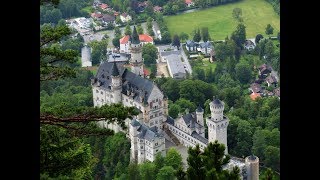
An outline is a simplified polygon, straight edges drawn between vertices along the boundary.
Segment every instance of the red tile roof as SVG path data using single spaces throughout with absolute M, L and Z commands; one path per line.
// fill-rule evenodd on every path
M 153 40 L 154 39 L 150 36 L 145 34 L 141 34 L 140 36 L 139 34 L 139 40 L 142 42 L 152 42 Z
M 253 101 L 254 100 L 259 97 L 261 97 L 259 93 L 252 93 L 251 95 L 250 93 L 250 97 Z
M 92 13 L 91 16 L 93 18 L 100 18 L 104 15 L 97 13 Z
M 129 40 L 130 36 L 128 35 L 127 35 L 123 37 L 119 40 L 120 42 L 120 44 L 126 44 Z
M 101 9 L 105 9 L 109 7 L 107 4 L 102 3 L 100 6 Z
M 144 75 L 150 75 L 150 73 L 148 69 L 143 69 Z
M 185 0 L 185 3 L 188 4 L 192 3 L 192 0 Z
M 140 36 L 139 34 L 139 40 L 142 42 L 152 42 L 153 40 L 154 39 L 150 36 L 145 34 L 141 34 Z M 120 44 L 125 44 L 129 41 L 130 37 L 131 36 L 127 35 L 123 37 L 119 40 L 120 42 Z

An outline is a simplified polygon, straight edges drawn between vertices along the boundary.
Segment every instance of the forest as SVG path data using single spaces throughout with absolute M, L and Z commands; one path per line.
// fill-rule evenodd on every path
M 147 162 L 140 165 L 129 164 L 130 143 L 123 133 L 116 134 L 107 130 L 102 131 L 93 121 L 74 122 L 76 121 L 60 122 L 52 121 L 52 117 L 59 120 L 77 115 L 102 115 L 108 119 L 113 119 L 114 114 L 118 115 L 117 122 L 121 124 L 120 120 L 136 113 L 119 105 L 104 106 L 99 109 L 93 108 L 92 92 L 90 80 L 93 76 L 92 72 L 80 68 L 79 59 L 83 40 L 80 36 L 72 37 L 62 20 L 55 25 L 42 24 L 41 28 L 40 45 L 40 123 L 40 179 L 112 179 L 172 179 L 176 178 L 181 179 L 197 176 L 196 165 L 201 161 L 206 177 L 230 177 L 230 179 L 237 179 L 238 170 L 234 169 L 229 172 L 221 170 L 221 166 L 229 159 L 222 159 L 218 162 L 223 162 L 214 167 L 206 165 L 216 162 L 210 162 L 207 157 L 213 156 L 210 152 L 218 153 L 219 143 L 213 143 L 201 154 L 197 148 L 187 150 L 190 158 L 188 160 L 189 169 L 185 171 L 181 169 L 181 157 L 174 149 L 170 149 L 165 158 L 160 157 L 153 163 Z M 257 67 L 264 63 L 270 64 L 280 74 L 280 50 L 278 44 L 269 38 L 259 39 L 257 46 L 252 52 L 244 50 L 242 45 L 245 38 L 245 26 L 239 24 L 234 33 L 223 42 L 215 44 L 217 65 L 214 71 L 210 69 L 206 71 L 198 69 L 185 80 L 177 80 L 170 78 L 154 78 L 155 82 L 169 99 L 169 115 L 175 118 L 186 112 L 187 108 L 191 113 L 199 105 L 204 108 L 206 117 L 210 112 L 208 105 L 214 95 L 225 102 L 225 114 L 231 120 L 228 129 L 228 148 L 231 156 L 243 157 L 253 154 L 259 157 L 262 166 L 268 167 L 275 171 L 280 172 L 280 99 L 276 97 L 261 97 L 254 100 L 250 99 L 248 89 L 257 76 Z M 193 64 L 202 63 L 200 58 L 192 62 Z M 69 14 L 62 14 L 63 17 Z M 78 1 L 80 6 L 82 1 Z

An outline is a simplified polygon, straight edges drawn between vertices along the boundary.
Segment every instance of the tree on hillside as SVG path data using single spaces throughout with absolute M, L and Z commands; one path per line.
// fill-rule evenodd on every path
M 252 77 L 252 70 L 251 66 L 247 63 L 243 62 L 241 62 L 237 64 L 235 68 L 236 74 L 237 79 L 243 84 L 245 84 L 249 83 Z
M 199 29 L 195 29 L 194 32 L 193 41 L 195 42 L 199 42 L 201 39 L 200 29 L 198 28 Z
M 255 43 L 258 44 L 261 39 L 263 39 L 263 35 L 259 34 L 257 34 L 255 39 Z
M 139 165 L 140 176 L 142 180 L 156 179 L 156 167 L 154 163 L 150 162 L 145 162 Z
M 119 36 L 115 36 L 115 37 L 112 41 L 113 46 L 116 47 L 120 47 L 120 41 L 118 41 L 122 38 Z
M 179 36 L 180 40 L 183 41 L 184 41 L 188 40 L 189 36 L 187 33 L 181 32 Z
M 171 166 L 164 166 L 164 167 L 160 169 L 158 175 L 157 173 L 157 177 L 156 180 L 175 180 L 175 169 Z
M 115 37 L 120 36 L 121 36 L 121 31 L 119 27 L 117 26 L 115 26 L 114 31 Z
M 173 36 L 172 45 L 177 47 L 179 51 L 180 47 L 180 39 L 178 35 L 176 34 Z
M 232 14 L 233 18 L 240 22 L 240 23 L 243 22 L 242 13 L 242 9 L 240 8 L 234 8 Z
M 175 175 L 177 179 L 178 180 L 186 180 L 187 176 L 186 178 L 186 171 L 185 173 L 182 167 L 181 167 L 176 171 Z
M 137 32 L 140 36 L 140 34 L 144 34 L 143 29 L 141 25 L 141 24 L 137 26 Z
M 243 44 L 245 43 L 246 37 L 246 27 L 243 25 L 245 24 L 239 23 L 235 31 L 232 33 L 231 38 L 236 44 L 239 48 L 243 49 Z
M 128 179 L 131 180 L 140 180 L 140 176 L 139 167 L 136 163 L 130 163 L 128 167 Z
M 272 33 L 273 35 L 273 32 L 274 28 L 270 25 L 272 24 L 268 24 L 266 28 L 265 33 L 270 36 Z
M 155 45 L 148 43 L 146 44 L 142 47 L 142 55 L 144 59 L 144 63 L 148 66 L 150 66 L 152 64 L 156 64 L 156 60 L 158 57 L 158 51 Z
M 132 33 L 132 32 L 131 28 L 129 24 L 128 23 L 125 27 L 125 35 L 131 35 Z
M 165 159 L 165 166 L 171 166 L 175 169 L 177 169 L 182 166 L 182 157 L 180 153 L 175 149 L 174 148 L 170 148 L 167 153 Z
M 176 104 L 171 104 L 170 106 L 169 104 L 169 109 L 168 113 L 170 117 L 174 118 L 174 119 L 178 117 L 179 112 L 181 112 L 182 111 L 180 106 Z
M 156 165 L 156 170 L 155 174 L 157 174 L 159 170 L 163 167 L 165 162 L 165 158 L 160 154 L 162 153 L 157 153 L 156 157 L 154 161 L 155 167 Z
M 211 39 L 210 35 L 208 31 L 208 27 L 205 27 L 201 28 L 201 33 L 202 39 L 204 42 L 211 41 Z
M 261 179 L 264 180 L 275 180 L 276 179 L 273 171 L 271 170 L 273 169 L 267 168 L 265 172 L 262 176 Z
M 202 153 L 200 149 L 199 144 L 197 144 L 195 148 L 189 147 L 188 150 L 188 159 L 187 157 L 188 166 L 187 173 L 188 179 L 205 179 L 205 175 L 204 162 L 203 162 L 201 157 Z

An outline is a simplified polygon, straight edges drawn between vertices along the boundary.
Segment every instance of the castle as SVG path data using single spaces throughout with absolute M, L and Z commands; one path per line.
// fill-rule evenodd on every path
M 124 106 L 135 107 L 141 112 L 131 120 L 127 118 L 126 123 L 129 130 L 125 131 L 116 124 L 109 124 L 104 121 L 98 122 L 99 126 L 112 129 L 116 132 L 120 131 L 124 131 L 131 140 L 131 159 L 141 163 L 147 160 L 154 161 L 156 154 L 160 153 L 165 157 L 165 135 L 169 134 L 183 145 L 187 147 L 194 147 L 198 143 L 203 150 L 208 143 L 217 140 L 225 145 L 226 149 L 225 153 L 228 153 L 227 148 L 227 128 L 229 120 L 223 115 L 224 103 L 218 99 L 214 98 L 210 105 L 211 116 L 206 119 L 206 123 L 208 127 L 208 139 L 205 138 L 205 132 L 203 110 L 199 105 L 196 112 L 188 113 L 176 119 L 171 118 L 168 114 L 168 105 L 167 100 L 155 83 L 143 77 L 143 68 L 142 47 L 135 26 L 129 40 L 131 57 L 129 61 L 131 67 L 131 71 L 124 68 L 124 62 L 104 62 L 100 65 L 96 75 L 91 81 L 93 96 L 94 106 L 99 107 L 105 104 L 122 103 Z

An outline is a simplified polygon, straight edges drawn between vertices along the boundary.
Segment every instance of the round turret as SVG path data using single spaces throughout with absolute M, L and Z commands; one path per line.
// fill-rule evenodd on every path
M 209 106 L 210 104 L 211 117 L 214 121 L 218 121 L 223 119 L 224 103 L 218 99 L 214 97 L 212 102 L 210 102 Z
M 247 175 L 247 180 L 259 180 L 259 158 L 257 156 L 251 155 L 245 158 L 245 163 Z

